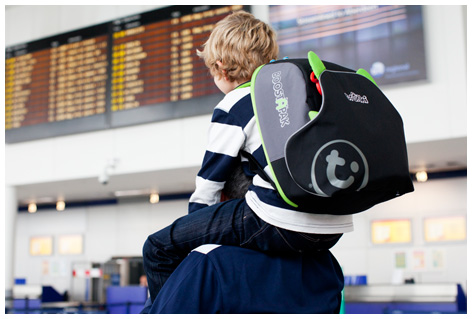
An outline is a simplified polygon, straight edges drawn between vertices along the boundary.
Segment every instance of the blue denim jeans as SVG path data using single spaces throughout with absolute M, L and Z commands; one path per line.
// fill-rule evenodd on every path
M 316 234 L 298 233 L 273 226 L 260 219 L 247 205 L 244 199 L 234 199 L 201 209 L 178 219 L 169 226 L 149 236 L 146 241 L 143 248 L 143 255 L 144 269 L 146 273 L 151 299 L 153 301 L 168 278 L 186 256 L 194 249 L 204 244 L 214 244 L 238 246 L 255 250 L 270 254 L 281 255 L 300 253 L 315 253 L 320 250 L 331 248 L 340 238 L 341 234 L 324 235 Z

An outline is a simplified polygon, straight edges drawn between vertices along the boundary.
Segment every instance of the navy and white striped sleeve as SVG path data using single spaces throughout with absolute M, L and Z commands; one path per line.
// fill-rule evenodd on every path
M 239 153 L 245 142 L 246 136 L 240 121 L 234 114 L 233 108 L 237 109 L 241 101 L 236 101 L 235 105 L 232 102 L 231 96 L 229 100 L 225 98 L 214 110 L 212 119 L 208 133 L 208 142 L 201 168 L 196 179 L 196 187 L 195 191 L 190 198 L 189 207 L 189 214 L 197 210 L 220 202 L 221 192 L 224 187 L 225 182 L 240 160 Z

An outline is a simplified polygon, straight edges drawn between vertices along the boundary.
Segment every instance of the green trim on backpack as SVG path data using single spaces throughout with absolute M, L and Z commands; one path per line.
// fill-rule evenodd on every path
M 377 86 L 378 86 L 372 76 L 364 69 L 360 68 L 361 69 L 358 69 L 356 73 L 365 77 L 369 79 L 371 82 Z
M 259 133 L 260 135 L 265 157 L 269 167 L 274 179 L 273 180 L 278 192 L 285 202 L 290 205 L 294 207 L 298 207 L 298 205 L 293 202 L 289 199 L 287 197 L 284 193 L 278 181 L 268 155 L 259 124 L 258 114 L 257 111 L 255 97 L 255 82 L 257 75 L 261 68 L 265 65 L 262 65 L 255 70 L 252 76 L 250 84 L 251 88 L 251 98 L 253 106 L 254 114 Z
M 317 116 L 319 112 L 317 111 L 312 111 L 314 110 L 308 112 L 308 113 L 310 120 L 312 120 Z

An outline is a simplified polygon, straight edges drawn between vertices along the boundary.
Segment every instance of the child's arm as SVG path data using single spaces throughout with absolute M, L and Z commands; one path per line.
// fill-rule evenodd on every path
M 231 113 L 218 108 L 216 108 L 213 115 L 208 134 L 208 144 L 201 168 L 196 179 L 196 191 L 192 194 L 189 204 L 189 214 L 197 210 L 220 202 L 222 189 L 231 174 L 239 164 L 240 160 L 239 156 L 239 152 L 243 145 L 245 140 L 245 135 L 242 128 L 237 122 Z

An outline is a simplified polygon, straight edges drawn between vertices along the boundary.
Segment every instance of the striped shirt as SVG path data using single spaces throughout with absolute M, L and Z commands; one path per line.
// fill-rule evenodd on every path
M 208 143 L 201 168 L 196 178 L 196 189 L 190 198 L 189 211 L 191 213 L 201 208 L 219 203 L 222 190 L 226 181 L 236 166 L 242 161 L 247 165 L 247 159 L 241 157 L 240 150 L 251 154 L 259 163 L 269 177 L 272 178 L 272 174 L 267 164 L 253 110 L 249 87 L 235 89 L 227 94 L 215 108 L 213 114 L 208 133 Z M 248 206 L 264 221 L 274 226 L 298 232 L 327 234 L 348 232 L 353 230 L 352 215 L 334 215 L 318 214 L 300 211 L 287 204 L 278 196 L 277 192 L 271 185 L 258 175 L 254 175 L 252 184 L 245 196 Z

